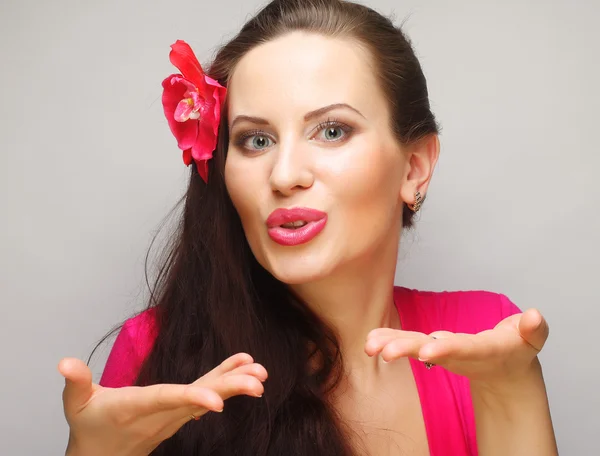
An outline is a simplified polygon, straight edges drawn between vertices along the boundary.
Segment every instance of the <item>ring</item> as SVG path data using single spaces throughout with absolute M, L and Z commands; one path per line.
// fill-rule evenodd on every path
M 192 420 L 199 420 L 200 417 L 197 417 L 193 414 L 190 415 L 190 416 Z
M 436 365 L 433 363 L 427 362 L 425 361 L 423 362 L 424 364 L 428 371 L 429 370 Z M 436 339 L 438 338 L 434 336 L 430 336 L 434 339 Z

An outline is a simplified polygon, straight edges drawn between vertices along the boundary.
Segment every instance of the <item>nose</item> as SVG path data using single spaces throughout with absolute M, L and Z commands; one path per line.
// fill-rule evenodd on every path
M 314 181 L 314 176 L 310 164 L 310 160 L 306 150 L 304 150 L 291 142 L 286 144 L 282 144 L 274 155 L 274 161 L 270 176 L 270 184 L 273 192 L 286 196 L 290 196 L 300 190 L 310 188 Z

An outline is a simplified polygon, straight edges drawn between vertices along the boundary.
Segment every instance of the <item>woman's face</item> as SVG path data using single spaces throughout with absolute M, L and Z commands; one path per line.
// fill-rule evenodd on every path
M 412 202 L 407 175 L 409 166 L 406 155 L 393 136 L 389 123 L 389 108 L 370 67 L 369 54 L 350 41 L 296 32 L 266 43 L 252 50 L 240 60 L 229 82 L 229 142 L 225 170 L 227 190 L 240 217 L 249 244 L 259 263 L 281 281 L 290 284 L 308 283 L 350 268 L 375 262 L 383 249 L 396 248 L 401 227 L 402 199 Z

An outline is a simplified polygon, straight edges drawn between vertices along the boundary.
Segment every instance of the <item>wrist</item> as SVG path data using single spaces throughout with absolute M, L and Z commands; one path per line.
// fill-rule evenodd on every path
M 124 449 L 118 453 L 111 451 L 107 451 L 106 448 L 102 448 L 97 442 L 90 442 L 84 439 L 83 441 L 75 438 L 72 433 L 70 433 L 67 447 L 65 452 L 65 456 L 106 456 L 106 454 L 111 454 L 111 456 L 147 456 L 152 451 L 138 451 L 134 453 L 130 450 L 126 450 Z
M 521 374 L 508 376 L 490 381 L 471 381 L 471 389 L 476 425 L 479 454 L 483 456 L 503 456 L 508 454 L 516 456 L 543 455 L 558 456 L 547 396 L 540 364 L 537 360 Z
M 535 395 L 535 392 L 545 389 L 541 366 L 537 357 L 536 357 L 527 368 L 518 373 L 514 373 L 508 372 L 506 375 L 484 380 L 471 380 L 470 385 L 472 395 L 497 401 L 505 401 L 509 402 L 516 401 L 520 403 Z

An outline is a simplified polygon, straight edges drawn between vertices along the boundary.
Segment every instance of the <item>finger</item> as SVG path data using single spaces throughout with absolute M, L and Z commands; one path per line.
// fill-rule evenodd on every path
M 160 441 L 165 440 L 177 432 L 183 425 L 192 420 L 197 420 L 210 411 L 219 412 L 223 412 L 223 402 L 220 396 L 214 391 L 209 388 L 191 387 L 190 392 L 194 397 L 193 401 L 197 403 L 191 406 L 178 408 L 161 412 L 155 415 L 155 418 L 162 423 L 162 428 L 159 432 L 160 437 Z M 214 405 L 218 403 L 222 404 L 219 408 Z
M 421 361 L 428 361 L 432 359 L 438 361 L 442 358 L 451 355 L 456 348 L 456 339 L 452 340 L 453 337 L 462 335 L 463 334 L 440 330 L 430 333 L 426 342 L 426 343 L 421 346 L 417 358 Z M 450 340 L 453 342 L 441 342 L 444 340 Z
M 522 338 L 537 351 L 541 351 L 549 335 L 549 328 L 545 319 L 537 309 L 529 309 L 522 314 L 518 324 L 518 329 Z
M 415 338 L 419 339 L 425 337 L 425 334 L 418 332 L 395 330 L 386 330 L 389 328 L 379 328 L 376 330 L 372 331 L 367 337 L 364 350 L 369 356 L 373 356 L 377 354 L 388 344 L 393 340 Z
M 65 386 L 63 390 L 63 398 L 65 413 L 70 414 L 79 412 L 89 400 L 93 393 L 92 380 L 92 373 L 86 364 L 81 360 L 74 358 L 63 358 L 58 365 L 58 370 L 65 378 Z
M 386 336 L 372 337 L 366 340 L 364 351 L 370 356 L 374 356 L 380 353 L 383 348 L 388 344 L 394 340 L 398 339 L 400 337 L 397 335 L 391 334 Z
M 422 346 L 419 352 L 419 360 L 442 364 L 445 359 L 477 361 L 491 359 L 504 351 L 510 345 L 510 341 L 505 337 L 500 337 L 491 330 L 487 330 L 476 334 L 449 333 L 452 335 L 442 338 L 438 338 Z
M 367 336 L 367 340 L 374 338 L 393 336 L 397 336 L 400 334 L 407 336 L 416 336 L 425 334 L 420 332 L 400 330 L 396 329 L 388 328 L 377 328 L 370 331 Z
M 263 382 L 268 378 L 268 374 L 265 368 L 261 365 L 257 363 L 253 363 L 251 364 L 247 364 L 236 368 L 224 374 L 224 376 L 237 375 L 250 375 L 254 377 Z
M 251 375 L 227 373 L 221 377 L 215 385 L 207 389 L 218 395 L 223 401 L 231 397 L 244 394 L 256 397 L 263 396 L 264 388 L 258 379 Z M 181 417 L 177 421 L 177 428 L 189 421 L 199 418 L 207 412 L 206 408 L 200 407 L 194 407 L 175 411 L 177 416 Z M 223 408 L 219 409 L 211 409 L 212 411 L 221 412 Z M 247 366 L 243 366 L 237 369 L 243 369 Z
M 382 359 L 386 362 L 389 362 L 403 357 L 407 357 L 417 358 L 419 353 L 419 349 L 430 340 L 425 336 L 420 337 L 400 338 L 391 341 L 382 349 L 381 354 Z
M 127 414 L 142 416 L 179 409 L 202 408 L 217 411 L 222 410 L 223 406 L 223 400 L 220 395 L 211 388 L 192 385 L 168 384 L 157 384 L 144 387 L 127 387 L 121 389 L 122 395 L 114 399 L 113 406 L 129 412 Z
M 436 331 L 429 334 L 429 337 L 433 339 L 442 339 L 449 338 L 457 334 L 449 331 L 445 331 L 439 330 L 441 331 Z
M 238 353 L 233 355 L 226 359 L 219 365 L 198 380 L 205 379 L 207 380 L 217 378 L 230 371 L 242 365 L 249 364 L 254 362 L 252 356 L 246 353 Z
M 199 413 L 204 414 L 207 410 L 218 412 L 223 411 L 224 403 L 223 399 L 217 392 L 210 388 L 189 385 L 183 393 L 186 404 L 196 411 L 197 417 Z
M 250 375 L 229 375 L 220 377 L 216 383 L 211 388 L 224 400 L 237 395 L 247 395 L 256 397 L 260 397 L 264 392 L 264 387 L 262 382 L 256 378 Z

